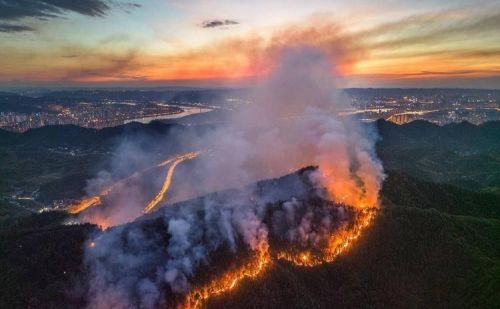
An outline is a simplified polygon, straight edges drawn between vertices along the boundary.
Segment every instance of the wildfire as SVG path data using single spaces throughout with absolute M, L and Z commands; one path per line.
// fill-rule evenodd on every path
M 351 184 L 336 183 L 335 187 L 328 190 L 331 195 L 332 199 L 347 203 L 355 201 L 353 209 L 356 213 L 352 222 L 345 224 L 329 235 L 322 247 L 298 252 L 288 251 L 282 251 L 274 252 L 267 246 L 255 251 L 254 255 L 242 265 L 225 272 L 207 283 L 200 286 L 194 286 L 184 297 L 178 308 L 193 309 L 200 308 L 211 297 L 225 293 L 236 288 L 239 282 L 246 278 L 256 278 L 261 274 L 277 260 L 284 260 L 298 266 L 311 267 L 332 261 L 351 247 L 355 240 L 359 238 L 364 229 L 369 226 L 377 214 L 377 208 L 367 206 L 367 201 L 372 202 L 378 198 L 378 196 L 360 194 L 359 189 L 354 190 Z M 145 170 L 137 172 L 126 178 L 122 179 L 103 190 L 100 194 L 81 201 L 69 209 L 69 213 L 78 213 L 92 206 L 100 205 L 105 197 L 115 188 L 132 178 L 136 177 L 153 168 L 169 166 L 161 188 L 157 194 L 146 206 L 142 212 L 149 213 L 163 200 L 171 185 L 176 167 L 183 162 L 197 157 L 201 153 L 197 151 L 187 153 L 171 158 Z M 353 189 L 356 197 L 349 198 Z M 88 246 L 92 248 L 96 245 L 92 241 Z M 348 192 L 341 195 L 341 188 Z
M 262 273 L 271 262 L 271 258 L 267 249 L 257 253 L 257 257 L 251 260 L 241 267 L 233 271 L 226 273 L 220 277 L 213 280 L 209 283 L 201 287 L 193 289 L 186 297 L 186 302 L 179 308 L 191 309 L 200 308 L 204 301 L 213 296 L 219 295 L 233 289 L 237 286 L 238 282 L 245 278 L 255 278 Z
M 172 179 L 176 166 L 184 161 L 192 159 L 198 156 L 200 152 L 191 152 L 177 157 L 170 166 L 161 189 L 158 193 L 146 206 L 143 211 L 144 213 L 148 213 L 155 208 L 158 203 L 163 200 L 165 194 L 168 190 L 171 184 Z
M 86 209 L 92 206 L 99 205 L 102 203 L 102 194 L 95 196 L 82 200 L 75 204 L 71 205 L 68 211 L 69 213 L 73 214 L 77 214 Z
M 357 213 L 355 221 L 350 225 L 343 227 L 330 236 L 326 247 L 319 253 L 307 251 L 296 254 L 285 252 L 279 252 L 276 256 L 277 259 L 285 260 L 296 265 L 310 267 L 325 263 L 331 262 L 337 257 L 348 249 L 356 239 L 358 239 L 362 232 L 371 222 L 375 217 L 377 213 L 376 208 L 366 208 L 361 210 Z
M 296 254 L 281 252 L 271 255 L 267 248 L 258 253 L 257 257 L 236 270 L 228 272 L 212 281 L 206 285 L 194 289 L 187 294 L 185 302 L 179 308 L 190 309 L 200 308 L 205 300 L 211 297 L 224 293 L 233 289 L 237 286 L 238 282 L 245 278 L 255 278 L 261 274 L 265 269 L 271 265 L 274 259 L 285 260 L 299 266 L 312 267 L 324 263 L 332 262 L 338 256 L 348 250 L 354 241 L 359 238 L 363 230 L 370 224 L 377 214 L 377 208 L 362 208 L 358 213 L 353 223 L 343 227 L 330 236 L 326 247 L 322 250 L 320 254 L 307 251 Z

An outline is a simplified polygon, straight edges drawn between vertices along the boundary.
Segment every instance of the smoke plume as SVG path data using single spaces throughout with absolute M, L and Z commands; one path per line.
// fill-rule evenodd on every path
M 222 291 L 232 287 L 231 280 L 255 275 L 274 258 L 284 258 L 302 265 L 309 265 L 330 260 L 359 235 L 362 227 L 369 223 L 367 209 L 378 206 L 378 193 L 384 176 L 381 162 L 376 158 L 374 146 L 378 135 L 372 127 L 349 119 L 336 116 L 336 111 L 342 107 L 342 97 L 336 92 L 334 63 L 319 49 L 307 46 L 281 50 L 280 60 L 264 83 L 252 91 L 253 102 L 236 111 L 229 122 L 199 136 L 181 139 L 203 153 L 191 164 L 189 179 L 196 179 L 196 185 L 181 187 L 188 197 L 230 188 L 241 188 L 213 194 L 179 203 L 125 225 L 117 226 L 95 236 L 86 251 L 85 262 L 89 275 L 88 307 L 93 308 L 153 308 L 178 305 L 196 306 L 214 290 Z M 307 166 L 316 166 L 273 181 L 254 183 L 258 180 L 286 175 Z M 136 216 L 141 215 L 141 205 L 136 207 Z M 337 235 L 347 235 L 337 239 Z
M 336 111 L 346 106 L 336 88 L 334 76 L 335 70 L 334 63 L 321 50 L 310 47 L 284 49 L 274 71 L 265 83 L 252 91 L 253 103 L 237 111 L 230 122 L 213 133 L 207 144 L 201 144 L 200 148 L 213 149 L 212 155 L 201 158 L 197 167 L 201 179 L 205 179 L 203 187 L 214 187 L 218 189 L 230 186 L 239 186 L 260 179 L 279 176 L 306 166 L 315 165 L 321 167 L 315 177 L 323 186 L 327 187 L 332 199 L 359 207 L 376 205 L 381 181 L 383 177 L 382 166 L 375 153 L 374 146 L 377 136 L 375 129 L 367 125 L 362 126 L 356 121 L 336 116 Z

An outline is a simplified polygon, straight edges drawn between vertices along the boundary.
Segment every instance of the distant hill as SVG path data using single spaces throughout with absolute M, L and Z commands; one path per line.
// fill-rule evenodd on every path
M 378 120 L 377 125 L 381 139 L 377 145 L 377 151 L 384 164 L 386 170 L 398 171 L 425 180 L 456 185 L 466 189 L 475 190 L 494 190 L 500 186 L 500 122 L 489 122 L 476 126 L 466 122 L 451 124 L 441 127 L 425 121 L 415 121 L 401 126 L 382 120 Z
M 0 145 L 9 146 L 44 147 L 80 146 L 93 147 L 102 146 L 114 139 L 125 136 L 138 135 L 148 136 L 152 138 L 156 136 L 163 136 L 169 133 L 172 129 L 176 128 L 181 129 L 182 127 L 176 124 L 166 124 L 158 121 L 154 121 L 148 124 L 134 122 L 114 127 L 99 129 L 85 128 L 73 125 L 56 125 L 43 127 L 29 130 L 23 133 L 15 133 L 0 129 Z
M 37 99 L 16 94 L 12 93 L 4 92 L 0 92 L 0 112 L 6 112 L 29 113 L 33 113 L 40 112 L 45 110 L 39 103 Z
M 443 126 L 439 126 L 423 120 L 417 120 L 403 125 L 399 125 L 383 120 L 377 120 L 377 127 L 382 138 L 379 144 L 382 147 L 387 148 L 392 146 L 404 148 L 413 147 L 434 147 L 438 150 L 454 150 L 470 152 L 476 152 L 484 150 L 497 149 L 500 147 L 500 121 L 493 121 L 484 123 L 480 125 L 474 125 L 467 122 L 453 123 Z

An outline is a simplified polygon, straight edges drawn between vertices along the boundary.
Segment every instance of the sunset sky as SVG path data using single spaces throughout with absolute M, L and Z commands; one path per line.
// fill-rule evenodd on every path
M 239 1 L 181 0 L 46 0 L 42 1 L 22 0 L 0 0 L 0 86 L 57 86 L 90 85 L 157 86 L 175 84 L 224 86 L 229 85 L 244 85 L 265 76 L 282 50 L 290 46 L 313 45 L 325 50 L 331 57 L 336 71 L 348 87 L 461 87 L 500 88 L 500 2 L 484 0 L 474 1 L 453 1 L 423 0 L 418 1 L 358 0 L 343 1 L 311 0 L 272 1 L 268 0 Z

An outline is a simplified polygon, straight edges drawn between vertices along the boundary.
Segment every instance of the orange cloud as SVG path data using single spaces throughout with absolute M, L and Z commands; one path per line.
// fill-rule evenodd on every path
M 332 70 L 348 77 L 358 77 L 379 81 L 397 79 L 419 79 L 500 76 L 500 43 L 493 39 L 499 28 L 500 12 L 473 12 L 457 11 L 417 15 L 379 25 L 357 32 L 350 31 L 327 16 L 317 16 L 278 27 L 256 30 L 252 32 L 214 41 L 204 45 L 180 50 L 166 54 L 151 54 L 137 47 L 127 49 L 107 46 L 90 47 L 74 46 L 39 52 L 7 48 L 0 52 L 0 80 L 16 79 L 25 80 L 46 80 L 88 82 L 140 82 L 195 80 L 237 80 L 261 77 L 271 70 L 276 59 L 285 48 L 311 44 L 322 49 L 332 58 Z
M 331 23 L 322 23 L 308 22 L 297 26 L 288 26 L 273 30 L 272 33 L 261 34 L 256 32 L 245 36 L 227 39 L 194 49 L 165 57 L 160 57 L 155 68 L 149 68 L 147 75 L 154 79 L 168 80 L 173 79 L 191 79 L 224 78 L 233 79 L 264 75 L 271 70 L 276 59 L 285 48 L 304 45 L 320 47 L 330 55 L 337 65 L 335 70 L 345 74 L 350 71 L 353 64 L 360 55 L 362 49 L 359 47 L 355 48 L 352 40 L 342 30 L 338 25 Z

